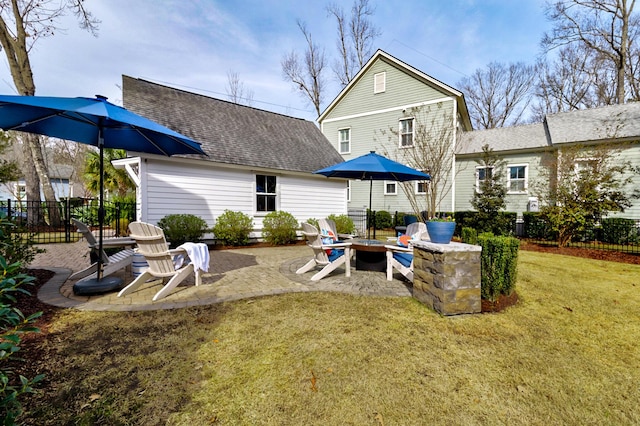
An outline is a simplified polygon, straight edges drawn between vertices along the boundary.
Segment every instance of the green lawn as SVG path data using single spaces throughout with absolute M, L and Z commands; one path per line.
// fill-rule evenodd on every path
M 48 376 L 39 393 L 28 403 L 24 424 L 257 425 L 459 425 L 640 424 L 640 266 L 521 251 L 519 256 L 518 304 L 501 313 L 442 317 L 410 298 L 357 297 L 343 294 L 297 293 L 173 311 L 123 313 L 64 310 L 57 316 L 41 349 L 41 367 Z

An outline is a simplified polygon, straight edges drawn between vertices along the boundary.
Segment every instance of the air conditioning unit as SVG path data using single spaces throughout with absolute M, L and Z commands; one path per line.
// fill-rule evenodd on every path
M 527 211 L 532 212 L 538 212 L 539 210 L 539 202 L 537 197 L 528 197 Z

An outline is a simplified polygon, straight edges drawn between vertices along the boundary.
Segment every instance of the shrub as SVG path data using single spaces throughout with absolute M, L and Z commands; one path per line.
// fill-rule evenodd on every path
M 263 227 L 262 234 L 265 241 L 275 245 L 289 244 L 297 239 L 296 230 L 299 226 L 298 222 L 292 214 L 284 211 L 275 211 L 267 214 L 263 221 Z
M 219 216 L 213 228 L 213 232 L 216 239 L 221 241 L 223 244 L 236 246 L 243 245 L 247 245 L 249 242 L 249 237 L 250 233 L 253 229 L 253 225 L 252 218 L 245 214 L 237 211 L 225 210 L 223 214 Z
M 462 227 L 461 234 L 461 238 L 462 242 L 467 244 L 476 245 L 478 239 L 478 235 L 477 231 L 473 228 L 467 227 Z
M 333 220 L 336 224 L 336 232 L 339 234 L 353 234 L 355 231 L 355 226 L 353 220 L 346 215 L 336 215 L 332 214 L 328 216 L 328 219 Z
M 478 244 L 482 246 L 481 259 L 481 296 L 483 300 L 496 301 L 500 295 L 511 295 L 515 288 L 517 276 L 517 263 L 519 244 L 519 240 L 513 237 L 496 237 L 484 234 L 478 235 Z
M 524 230 L 524 234 L 525 238 L 548 240 L 555 240 L 557 237 L 553 233 L 550 225 L 542 216 L 539 212 L 523 212 Z
M 382 229 L 387 229 L 393 227 L 393 220 L 391 214 L 387 211 L 382 210 L 375 213 L 375 229 L 379 230 Z
M 5 217 L 0 217 L 0 254 L 5 260 L 7 264 L 12 264 L 18 262 L 25 265 L 30 263 L 35 257 L 37 253 L 42 253 L 44 250 L 34 247 L 34 234 L 18 232 L 19 230 L 18 226 L 9 219 Z
M 208 231 L 207 224 L 202 218 L 191 214 L 171 214 L 164 217 L 158 222 L 158 226 L 163 229 L 166 238 L 174 248 L 186 242 L 196 242 L 200 240 L 204 234 Z
M 606 218 L 601 220 L 602 232 L 602 238 L 603 242 L 614 244 L 626 244 L 638 242 L 639 238 L 639 231 L 633 219 L 617 218 Z
M 40 332 L 32 324 L 43 312 L 38 312 L 27 317 L 17 308 L 10 305 L 16 301 L 13 293 L 30 293 L 20 286 L 31 283 L 35 278 L 19 273 L 22 268 L 20 261 L 8 265 L 5 258 L 0 255 L 0 402 L 0 416 L 3 420 L 3 424 L 15 424 L 15 420 L 22 411 L 20 397 L 26 393 L 33 393 L 33 385 L 42 379 L 44 375 L 39 375 L 32 379 L 19 375 L 8 365 L 11 359 L 16 359 L 15 355 L 20 349 L 21 335 L 30 332 Z

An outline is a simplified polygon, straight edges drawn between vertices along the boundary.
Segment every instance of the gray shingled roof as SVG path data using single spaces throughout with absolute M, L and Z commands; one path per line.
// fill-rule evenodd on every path
M 546 117 L 552 144 L 583 142 L 602 140 L 639 138 L 640 134 L 640 103 L 628 103 L 620 105 L 615 105 L 585 110 L 580 110 L 550 115 Z
M 210 156 L 204 160 L 222 163 L 287 171 L 310 172 L 344 161 L 340 155 L 313 122 L 266 111 L 176 89 L 123 75 L 123 103 L 126 108 L 179 132 L 201 143 L 203 150 Z
M 458 154 L 469 154 L 482 152 L 482 148 L 486 143 L 495 151 L 501 151 L 531 149 L 537 149 L 549 146 L 544 123 L 536 123 L 536 124 L 465 132 L 461 136 L 458 150 Z
M 484 145 L 488 144 L 495 152 L 530 149 L 538 149 L 566 143 L 585 143 L 599 141 L 624 141 L 640 139 L 640 102 L 583 110 L 579 110 L 547 115 L 544 122 L 527 125 L 466 132 L 462 134 L 458 154 L 469 154 L 481 152 Z

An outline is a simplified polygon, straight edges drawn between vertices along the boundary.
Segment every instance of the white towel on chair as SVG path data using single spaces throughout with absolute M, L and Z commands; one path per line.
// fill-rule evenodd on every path
M 205 243 L 197 243 L 187 242 L 177 247 L 177 249 L 182 249 L 186 251 L 189 258 L 195 269 L 199 269 L 205 272 L 208 272 L 210 260 L 208 248 Z M 176 269 L 182 266 L 184 260 L 183 256 L 177 256 L 174 262 Z

